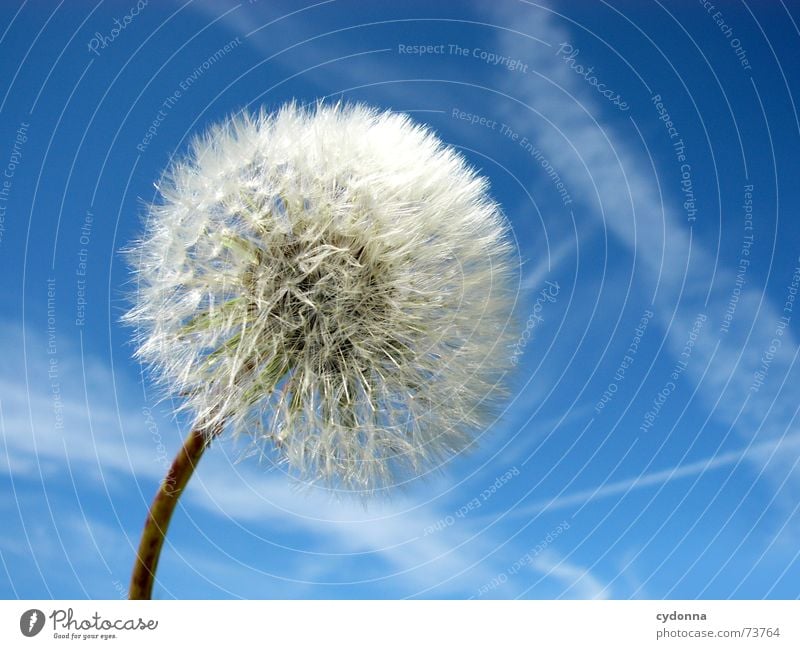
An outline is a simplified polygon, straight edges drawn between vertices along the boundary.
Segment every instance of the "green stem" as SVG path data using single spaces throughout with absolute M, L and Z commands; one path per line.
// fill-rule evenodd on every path
M 209 436 L 204 428 L 196 428 L 189 433 L 182 447 L 176 456 L 151 505 L 142 534 L 129 589 L 129 599 L 151 599 L 154 580 L 159 558 L 167 530 L 176 505 L 198 462 L 216 431 Z

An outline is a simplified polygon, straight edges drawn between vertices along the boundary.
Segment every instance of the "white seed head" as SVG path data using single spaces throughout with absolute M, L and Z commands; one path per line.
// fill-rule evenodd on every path
M 187 157 L 174 165 L 159 186 L 160 200 L 149 208 L 145 236 L 128 250 L 137 282 L 135 303 L 124 319 L 137 328 L 138 357 L 149 364 L 168 394 L 179 396 L 197 425 L 248 434 L 272 447 L 305 480 L 368 491 L 398 482 L 406 472 L 419 473 L 471 445 L 503 393 L 501 384 L 509 353 L 508 323 L 514 300 L 517 265 L 507 226 L 496 203 L 488 197 L 486 184 L 455 150 L 404 115 L 377 111 L 363 105 L 321 105 L 305 110 L 292 102 L 273 114 L 239 115 L 194 141 Z

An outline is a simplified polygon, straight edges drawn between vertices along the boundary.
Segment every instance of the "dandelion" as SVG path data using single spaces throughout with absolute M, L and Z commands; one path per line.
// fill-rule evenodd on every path
M 303 481 L 370 493 L 435 467 L 472 444 L 500 398 L 509 345 L 508 323 L 514 297 L 514 248 L 498 205 L 489 198 L 487 182 L 468 166 L 463 157 L 406 116 L 355 105 L 321 105 L 305 110 L 292 102 L 275 113 L 237 116 L 193 141 L 188 157 L 174 164 L 158 188 L 161 200 L 150 207 L 145 236 L 128 250 L 138 284 L 135 304 L 124 319 L 137 328 L 137 357 L 149 365 L 166 394 L 177 396 L 193 421 L 193 429 L 157 495 L 148 518 L 131 587 L 131 597 L 149 597 L 157 559 L 172 509 L 202 452 L 216 435 L 244 436 L 271 452 Z

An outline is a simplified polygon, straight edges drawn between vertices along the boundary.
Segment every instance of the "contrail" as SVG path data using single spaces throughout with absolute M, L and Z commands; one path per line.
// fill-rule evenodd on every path
M 568 495 L 538 502 L 514 511 L 509 515 L 524 516 L 545 511 L 550 511 L 588 502 L 618 494 L 691 476 L 732 464 L 743 458 L 748 458 L 772 451 L 778 446 L 792 447 L 800 445 L 800 433 L 777 440 L 773 440 L 754 445 L 742 450 L 732 451 L 706 459 L 611 483 L 604 486 L 584 490 Z

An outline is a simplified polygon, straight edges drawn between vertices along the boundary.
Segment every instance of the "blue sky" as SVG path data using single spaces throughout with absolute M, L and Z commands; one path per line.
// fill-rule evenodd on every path
M 493 2 L 140 2 L 121 0 L 101 3 L 7 2 L 0 7 L 0 168 L 0 256 L 3 266 L 0 363 L 0 597 L 115 598 L 124 593 L 146 508 L 185 431 L 131 358 L 130 331 L 120 324 L 131 279 L 119 251 L 140 232 L 141 216 L 161 171 L 194 133 L 240 109 L 343 98 L 411 114 L 457 148 L 486 175 L 512 226 L 521 256 L 519 314 L 522 325 L 538 314 L 513 375 L 512 397 L 499 420 L 480 436 L 480 447 L 383 502 L 363 504 L 294 488 L 281 469 L 240 456 L 243 447 L 227 440 L 208 451 L 173 521 L 154 595 L 164 598 L 796 598 L 800 581 L 800 425 L 797 393 L 800 308 L 793 300 L 800 282 L 798 62 L 800 12 L 796 3 L 690 2 L 531 3 L 508 0 Z

